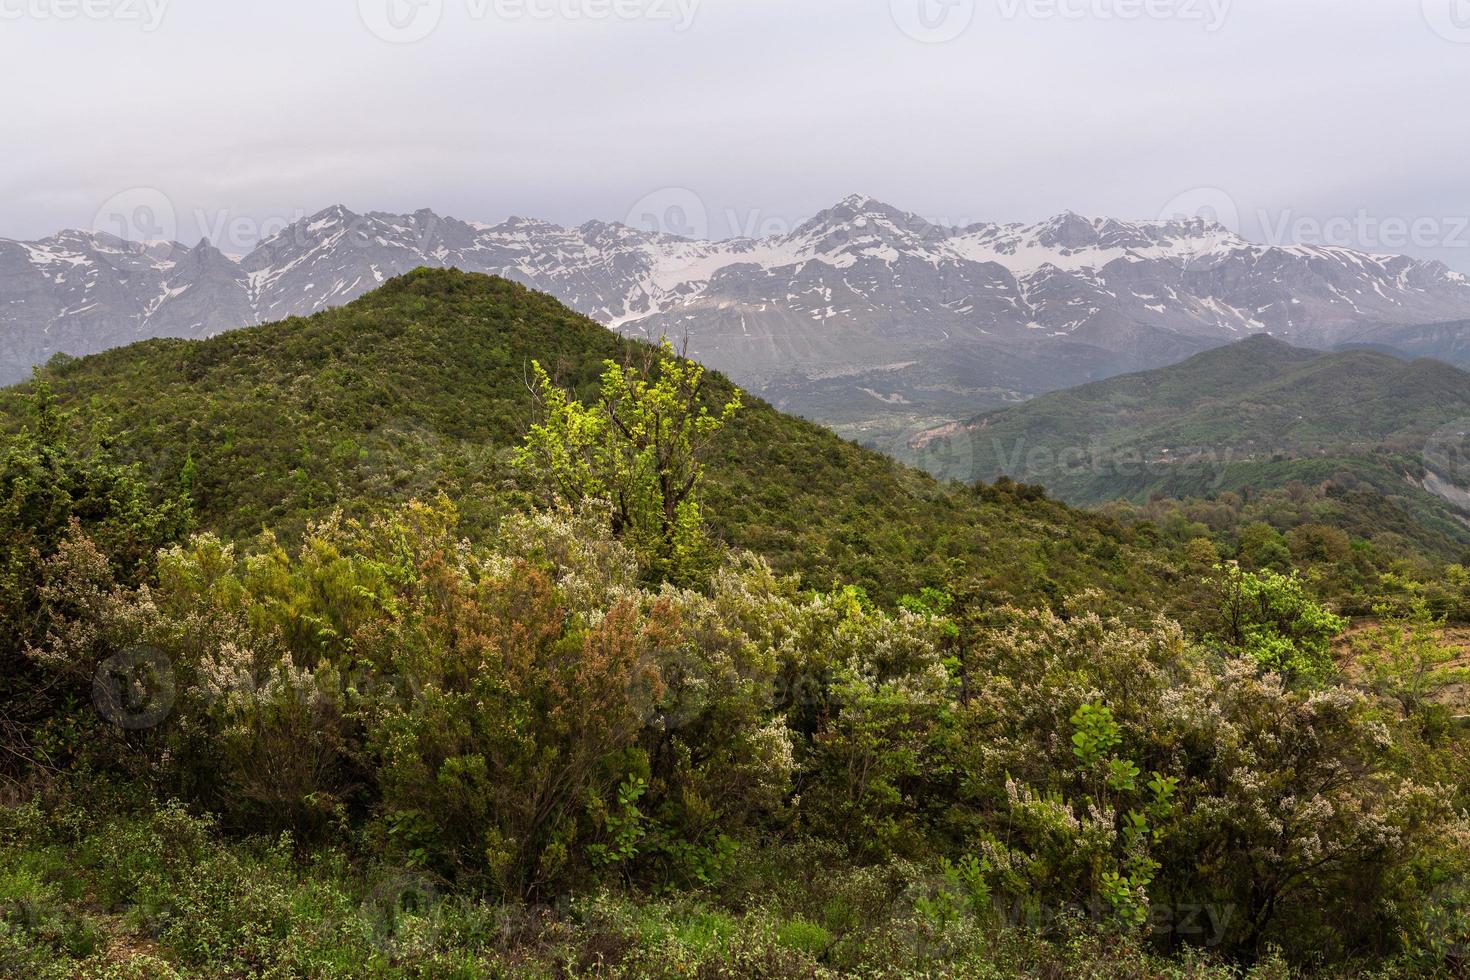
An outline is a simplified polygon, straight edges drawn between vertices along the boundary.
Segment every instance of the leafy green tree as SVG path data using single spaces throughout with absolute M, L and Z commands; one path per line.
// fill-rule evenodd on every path
M 547 486 L 558 500 L 576 505 L 588 501 L 605 501 L 611 508 L 612 534 L 628 543 L 644 562 L 650 579 L 688 582 L 701 580 L 709 566 L 709 544 L 701 515 L 699 491 L 704 458 L 715 438 L 740 409 L 742 396 L 738 389 L 717 411 L 711 411 L 705 368 L 678 354 L 667 340 L 658 348 L 622 364 L 606 360 L 597 403 L 584 406 L 568 391 L 556 385 L 539 362 L 533 362 L 534 392 L 543 410 L 543 421 L 533 425 L 517 455 L 517 463 Z
M 1247 573 L 1236 563 L 1216 567 L 1209 584 L 1207 633 L 1214 641 L 1250 657 L 1266 670 L 1279 672 L 1291 683 L 1323 683 L 1333 673 L 1332 642 L 1347 628 L 1347 622 L 1324 607 L 1309 593 L 1305 582 L 1296 573 L 1288 576 L 1266 569 Z
M 1136 801 L 1141 770 L 1132 760 L 1112 754 L 1122 741 L 1122 734 L 1109 706 L 1083 703 L 1069 720 L 1075 731 L 1071 739 L 1081 775 L 1093 783 L 1093 794 L 1088 798 L 1092 806 L 1120 814 L 1119 841 L 1124 845 L 1119 868 L 1103 872 L 1097 886 L 1116 924 L 1129 928 L 1141 927 L 1148 918 L 1148 888 L 1160 867 L 1150 854 L 1149 844 L 1165 836 L 1157 821 L 1172 816 L 1179 779 L 1154 772 L 1146 784 L 1150 796 L 1143 810 L 1122 808 L 1126 803 Z

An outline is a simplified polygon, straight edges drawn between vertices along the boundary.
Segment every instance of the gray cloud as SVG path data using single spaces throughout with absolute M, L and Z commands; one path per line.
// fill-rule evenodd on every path
M 236 224 L 240 231 L 340 202 L 359 210 L 432 208 L 474 221 L 524 213 L 565 223 L 624 218 L 634 203 L 663 187 L 689 188 L 706 204 L 715 235 L 797 220 L 856 190 L 941 220 L 1031 220 L 1065 209 L 1130 218 L 1154 217 L 1172 198 L 1205 187 L 1225 192 L 1249 237 L 1318 239 L 1433 257 L 1470 273 L 1470 230 L 1463 162 L 1470 154 L 1470 3 L 1462 0 L 709 0 L 257 0 L 0 0 L 0 76 L 7 82 L 0 167 L 0 236 L 39 237 L 65 226 L 90 226 L 100 205 L 131 187 L 157 187 L 173 205 L 181 238 Z

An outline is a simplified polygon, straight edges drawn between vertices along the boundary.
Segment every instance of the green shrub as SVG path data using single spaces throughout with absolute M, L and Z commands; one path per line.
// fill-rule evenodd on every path
M 780 924 L 776 931 L 776 940 L 781 946 L 794 951 L 804 953 L 819 960 L 832 944 L 832 936 L 825 927 L 800 919 L 792 919 Z

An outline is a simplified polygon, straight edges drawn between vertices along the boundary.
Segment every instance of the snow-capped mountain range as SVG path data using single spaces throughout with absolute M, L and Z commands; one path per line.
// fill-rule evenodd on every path
M 942 227 L 868 197 L 853 195 L 785 234 L 769 238 L 697 241 L 596 220 L 572 229 L 521 217 L 486 226 L 433 214 L 356 214 L 338 205 L 291 225 L 237 261 L 207 243 L 130 243 L 103 233 L 70 231 L 34 243 L 0 239 L 0 381 L 15 381 L 59 351 L 79 355 L 153 336 L 198 337 L 338 306 L 417 266 L 446 266 L 501 275 L 545 291 L 611 327 L 639 334 L 688 337 L 692 353 L 787 407 L 853 429 L 874 418 L 968 416 L 987 405 L 1126 371 L 1165 365 L 1207 348 L 1266 331 L 1300 347 L 1370 339 L 1374 328 L 1470 319 L 1470 280 L 1438 263 L 1331 247 L 1258 245 L 1203 220 L 1128 222 L 1065 213 L 1041 223 Z

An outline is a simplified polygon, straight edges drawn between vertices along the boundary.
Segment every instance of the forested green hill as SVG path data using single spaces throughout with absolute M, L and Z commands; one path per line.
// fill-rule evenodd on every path
M 535 406 L 528 384 L 533 359 L 585 397 L 593 396 L 604 359 L 620 357 L 626 341 L 547 296 L 504 280 L 449 270 L 418 270 L 341 309 L 196 341 L 154 340 L 49 367 L 43 374 L 59 401 L 125 460 L 141 462 L 153 483 L 187 483 L 201 526 L 237 538 L 268 528 L 290 536 L 337 506 L 356 514 L 390 501 L 446 493 L 458 503 L 471 536 L 493 528 L 503 514 L 526 504 L 509 466 L 509 452 L 523 437 Z M 883 601 L 974 573 L 999 598 L 1051 598 L 1097 584 L 1120 596 L 1147 597 L 1164 569 L 1128 547 L 1128 534 L 1111 521 L 1048 501 L 947 485 L 749 398 L 747 406 L 714 448 L 705 512 L 719 538 L 768 556 L 779 569 L 800 571 L 809 584 L 856 583 Z M 0 417 L 10 429 L 22 424 L 28 385 L 0 394 Z M 716 393 L 731 390 L 728 380 L 716 378 Z
M 1336 503 L 1334 523 L 1363 539 L 1383 531 L 1408 535 L 1423 552 L 1454 561 L 1470 546 L 1470 527 L 1458 509 L 1425 488 L 1425 445 L 1447 426 L 1470 417 L 1470 374 L 1434 360 L 1405 361 L 1367 350 L 1322 355 L 1261 336 L 1158 370 L 1121 377 L 1043 396 L 1023 405 L 989 413 L 918 445 L 917 456 L 964 458 L 974 479 L 993 480 L 1002 474 L 1043 485 L 1059 498 L 1081 506 L 1126 499 L 1140 504 L 1150 497 L 1205 498 L 1222 492 L 1263 493 L 1291 485 L 1324 486 Z

